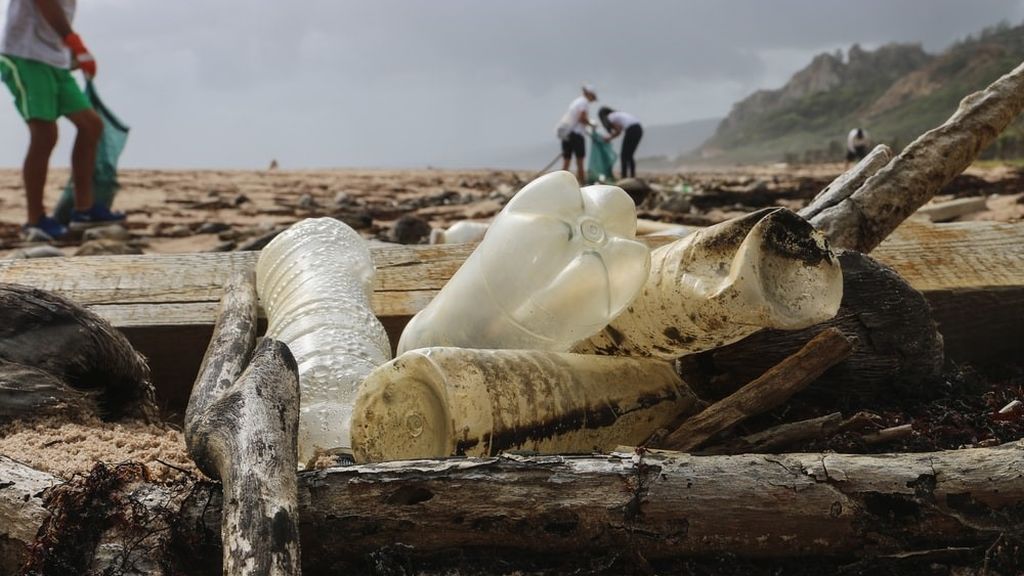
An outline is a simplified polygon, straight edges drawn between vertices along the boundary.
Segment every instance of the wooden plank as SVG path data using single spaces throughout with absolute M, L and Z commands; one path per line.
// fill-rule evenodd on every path
M 0 282 L 27 284 L 59 293 L 94 309 L 117 326 L 212 325 L 223 286 L 231 272 L 255 266 L 256 252 L 58 258 L 0 261 Z M 893 268 L 923 293 L 1024 286 L 1024 225 L 978 222 L 935 225 L 908 221 L 871 255 Z M 409 317 L 423 308 L 463 262 L 473 245 L 420 246 L 372 247 L 371 252 L 378 267 L 373 305 L 380 317 Z M 672 239 L 650 238 L 651 245 L 660 245 Z

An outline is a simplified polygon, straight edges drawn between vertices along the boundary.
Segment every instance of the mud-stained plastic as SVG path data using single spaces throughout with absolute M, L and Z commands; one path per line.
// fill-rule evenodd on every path
M 490 349 L 535 349 L 566 352 L 576 343 L 598 332 L 627 306 L 644 284 L 651 260 L 648 247 L 635 239 L 636 216 L 634 204 L 627 194 L 615 186 L 596 185 L 580 189 L 573 174 L 561 170 L 539 177 L 518 192 L 495 218 L 482 241 L 432 302 L 415 316 L 405 329 L 398 345 L 399 353 L 417 348 L 443 346 Z
M 576 352 L 646 356 L 672 359 L 735 342 L 763 328 L 800 329 L 832 318 L 838 310 L 842 296 L 842 275 L 840 265 L 823 235 L 801 217 L 784 208 L 768 208 L 706 228 L 653 251 L 650 277 L 637 299 L 601 332 L 575 348 Z
M 638 445 L 659 429 L 698 410 L 698 400 L 675 372 L 670 363 L 654 359 L 599 356 L 529 350 L 481 350 L 439 347 L 413 350 L 374 370 L 359 390 L 352 427 L 353 451 L 358 462 L 452 456 L 488 456 L 512 449 L 546 453 L 585 453 L 612 450 L 619 444 Z
M 391 358 L 391 350 L 386 333 L 373 312 L 370 304 L 375 268 L 365 241 L 352 229 L 334 218 L 319 218 L 300 221 L 279 235 L 262 250 L 256 266 L 257 289 L 268 318 L 267 336 L 287 343 L 298 364 L 300 387 L 299 466 L 308 464 L 318 453 L 350 453 L 350 423 L 357 387 L 373 369 Z

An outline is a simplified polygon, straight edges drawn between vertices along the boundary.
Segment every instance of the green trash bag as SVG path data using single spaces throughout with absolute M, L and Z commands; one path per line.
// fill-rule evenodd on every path
M 604 141 L 604 137 L 595 130 L 591 132 L 591 149 L 588 162 L 587 179 L 588 183 L 610 183 L 614 181 L 613 172 L 613 168 L 617 160 L 617 155 L 610 143 Z
M 84 93 L 102 120 L 104 129 L 97 150 L 93 180 L 94 201 L 110 209 L 119 186 L 117 179 L 117 163 L 126 143 L 129 128 L 108 109 L 100 99 L 92 82 L 87 80 Z M 68 224 L 74 205 L 74 190 L 73 179 L 69 179 L 54 210 L 54 218 L 64 224 Z

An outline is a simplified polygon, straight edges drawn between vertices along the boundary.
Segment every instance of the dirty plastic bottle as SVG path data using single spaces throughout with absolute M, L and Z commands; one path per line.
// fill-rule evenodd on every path
M 357 462 L 366 462 L 461 455 L 488 456 L 512 449 L 548 453 L 584 453 L 612 450 L 620 444 L 639 445 L 659 429 L 683 416 L 697 412 L 699 401 L 667 362 L 651 359 L 586 355 L 530 350 L 481 350 L 439 347 L 413 350 L 374 370 L 359 390 L 352 427 L 353 450 Z
M 625 308 L 643 286 L 649 266 L 649 249 L 635 239 L 636 215 L 632 199 L 616 186 L 595 185 L 580 189 L 573 174 L 561 171 L 541 176 L 519 191 L 496 217 L 479 245 L 436 297 L 406 326 L 398 346 L 399 353 L 421 347 L 440 346 L 568 351 L 575 343 L 596 333 Z
M 800 329 L 832 318 L 838 310 L 842 296 L 842 273 L 838 260 L 830 249 L 824 235 L 795 213 L 783 208 L 768 208 L 703 229 L 654 251 L 649 279 L 640 294 L 627 310 L 598 334 L 576 347 L 576 352 L 646 356 L 669 359 L 718 347 L 737 341 L 763 328 Z
M 375 269 L 366 242 L 350 227 L 332 217 L 301 220 L 280 234 L 263 249 L 256 265 L 257 289 L 268 318 L 267 336 L 285 342 L 296 359 L 300 380 L 299 464 L 305 467 L 318 453 L 350 453 L 350 421 L 357 387 L 372 369 L 392 358 L 386 333 L 370 307 Z

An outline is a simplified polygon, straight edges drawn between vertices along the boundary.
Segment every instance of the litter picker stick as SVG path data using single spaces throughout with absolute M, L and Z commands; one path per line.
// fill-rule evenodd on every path
M 534 175 L 531 179 L 535 179 L 548 171 L 562 156 L 560 151 L 549 163 Z

